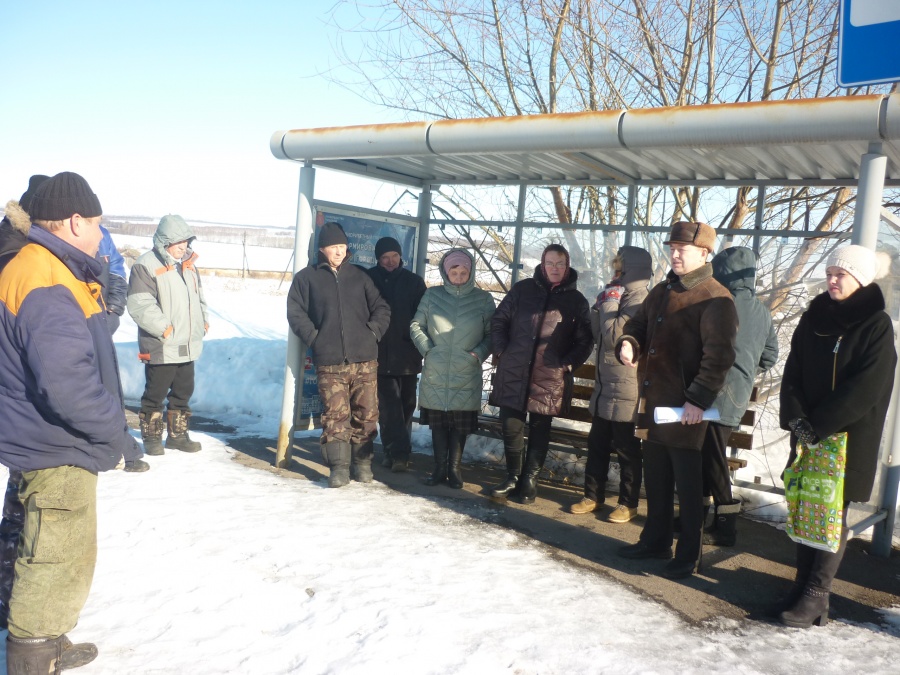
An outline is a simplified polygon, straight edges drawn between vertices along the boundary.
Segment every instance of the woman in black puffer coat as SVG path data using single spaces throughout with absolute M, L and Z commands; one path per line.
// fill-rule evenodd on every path
M 831 586 L 846 549 L 846 514 L 849 501 L 866 502 L 870 498 L 878 460 L 882 432 L 892 390 L 896 359 L 892 321 L 885 311 L 885 302 L 880 288 L 873 282 L 878 264 L 875 253 L 863 246 L 852 245 L 836 249 L 829 258 L 826 271 L 829 290 L 815 298 L 801 318 L 792 338 L 791 349 L 785 365 L 780 398 L 780 420 L 782 428 L 791 431 L 791 452 L 789 464 L 794 461 L 797 440 L 809 445 L 838 432 L 847 432 L 847 458 L 844 491 L 844 531 L 839 551 L 833 553 L 798 544 L 795 585 L 784 605 L 788 608 L 779 615 L 783 623 L 797 628 L 827 623 Z
M 492 490 L 491 495 L 498 498 L 512 496 L 524 504 L 534 503 L 536 495 L 536 479 L 542 468 L 547 455 L 552 417 L 568 407 L 571 397 L 572 372 L 585 362 L 593 347 L 588 302 L 576 288 L 578 273 L 570 267 L 567 249 L 554 243 L 544 250 L 540 266 L 535 271 L 533 278 L 518 282 L 501 302 L 492 320 L 491 333 L 496 369 L 489 403 L 499 407 L 508 474 L 506 479 Z M 524 425 L 530 413 L 528 450 L 524 453 Z

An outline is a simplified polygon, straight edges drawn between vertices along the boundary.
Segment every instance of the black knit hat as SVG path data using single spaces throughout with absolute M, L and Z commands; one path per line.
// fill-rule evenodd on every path
M 33 194 L 28 212 L 32 220 L 53 221 L 64 220 L 77 213 L 86 218 L 96 217 L 102 215 L 102 209 L 98 199 L 84 178 L 74 172 L 63 172 L 56 175 L 40 184 Z
M 33 175 L 29 180 L 28 190 L 20 197 L 19 204 L 23 210 L 27 213 L 30 211 L 31 202 L 35 192 L 39 186 L 51 177 L 44 175 Z
M 318 247 L 323 248 L 334 245 L 348 245 L 348 239 L 341 225 L 335 222 L 328 222 L 323 225 L 319 234 Z
M 383 237 L 376 242 L 375 249 L 375 257 L 377 261 L 381 256 L 389 252 L 395 252 L 402 256 L 401 244 L 395 239 L 391 237 Z

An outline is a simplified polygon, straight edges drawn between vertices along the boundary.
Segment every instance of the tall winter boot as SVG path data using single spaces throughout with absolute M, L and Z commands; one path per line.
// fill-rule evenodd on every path
M 791 609 L 781 613 L 780 618 L 782 623 L 791 627 L 808 628 L 813 625 L 826 626 L 828 619 L 829 603 L 832 584 L 846 551 L 848 533 L 844 522 L 840 546 L 835 553 L 810 548 L 812 555 L 809 572 L 803 593 Z
M 425 480 L 425 484 L 429 486 L 439 485 L 447 480 L 448 472 L 449 442 L 449 431 L 444 428 L 432 428 L 432 443 L 434 459 L 434 470 L 431 476 Z
M 812 567 L 815 563 L 817 549 L 797 543 L 796 548 L 796 567 L 795 578 L 791 587 L 787 594 L 767 610 L 766 615 L 773 618 L 779 618 L 781 613 L 794 607 L 803 595 Z
M 369 483 L 373 481 L 373 476 L 371 464 L 374 451 L 372 439 L 360 444 L 352 443 L 351 447 L 352 463 L 350 469 L 350 474 L 352 478 L 361 483 Z
M 456 489 L 461 489 L 464 485 L 461 475 L 460 467 L 465 444 L 467 436 L 463 434 L 459 434 L 456 430 L 451 430 L 450 435 L 448 482 L 449 487 Z
M 156 456 L 165 454 L 162 442 L 162 437 L 164 425 L 162 412 L 156 411 L 141 411 L 139 414 L 141 437 L 144 445 L 144 453 L 148 455 Z
M 169 449 L 175 449 L 190 453 L 197 452 L 202 449 L 201 443 L 191 440 L 188 431 L 191 412 L 183 410 L 169 410 L 167 418 L 168 428 L 168 432 L 165 447 Z
M 741 500 L 733 500 L 728 504 L 716 505 L 715 528 L 704 536 L 704 543 L 716 546 L 725 547 L 731 547 L 735 545 L 736 541 L 736 534 L 737 520 L 741 510 Z
M 538 449 L 529 444 L 525 459 L 523 470 L 515 490 L 514 500 L 522 504 L 530 504 L 534 503 L 537 493 L 537 479 L 542 469 L 547 456 L 548 448 L 544 447 Z
M 74 644 L 64 635 L 57 638 L 18 638 L 7 635 L 7 671 L 9 675 L 59 675 L 62 671 L 82 666 L 94 660 L 98 653 L 96 646 L 91 643 Z
M 330 441 L 321 445 L 323 457 L 330 469 L 329 482 L 329 488 L 338 488 L 347 485 L 350 481 L 350 467 L 352 459 L 352 452 L 351 443 L 344 441 Z
M 491 492 L 491 496 L 499 499 L 506 498 L 513 496 L 522 471 L 523 455 L 522 451 L 514 451 L 506 450 L 505 455 L 507 470 L 507 477 L 497 485 L 492 488 Z

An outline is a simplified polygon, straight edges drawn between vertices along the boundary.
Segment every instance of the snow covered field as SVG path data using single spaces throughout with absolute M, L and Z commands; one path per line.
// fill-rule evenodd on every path
M 288 479 L 237 464 L 221 438 L 193 433 L 205 446 L 200 454 L 172 453 L 147 459 L 153 468 L 145 474 L 105 473 L 99 483 L 100 551 L 93 589 L 72 639 L 96 641 L 101 653 L 95 662 L 75 672 L 91 675 L 109 674 L 456 673 L 568 674 L 573 673 L 896 673 L 900 657 L 900 606 L 884 612 L 880 626 L 834 621 L 823 629 L 800 631 L 762 623 L 719 621 L 697 628 L 684 623 L 674 613 L 620 586 L 557 560 L 528 538 L 376 483 L 329 490 L 325 482 Z M 238 428 L 243 435 L 274 437 L 279 418 L 286 342 L 285 302 L 287 283 L 204 277 L 212 325 L 197 374 L 196 410 Z M 135 402 L 143 388 L 143 369 L 136 359 L 136 328 L 127 316 L 116 336 L 126 396 Z M 418 433 L 415 445 L 425 449 L 428 434 Z

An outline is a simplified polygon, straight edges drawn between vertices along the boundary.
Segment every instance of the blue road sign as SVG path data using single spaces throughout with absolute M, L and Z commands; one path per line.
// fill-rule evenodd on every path
M 843 87 L 885 83 L 900 81 L 900 0 L 842 0 L 840 11 L 838 54 L 838 84 Z

